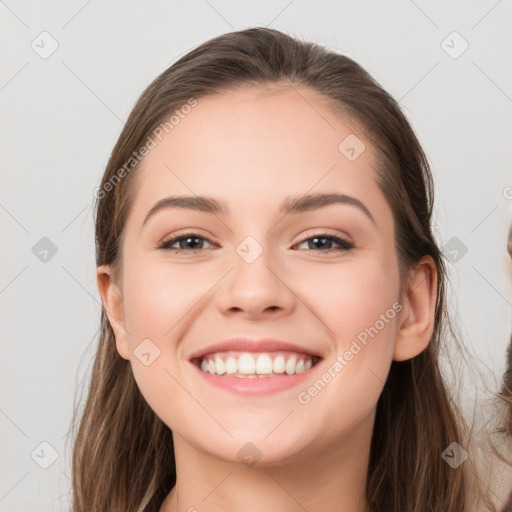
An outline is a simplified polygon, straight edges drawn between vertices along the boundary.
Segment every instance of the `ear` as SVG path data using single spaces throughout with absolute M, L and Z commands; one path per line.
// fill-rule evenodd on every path
M 427 255 L 421 259 L 411 272 L 402 299 L 403 309 L 400 314 L 399 323 L 399 329 L 397 334 L 393 356 L 394 361 L 401 361 L 413 358 L 424 350 L 428 346 L 433 332 L 435 308 L 437 291 L 437 271 L 432 257 Z
M 99 292 L 111 326 L 114 332 L 117 350 L 123 358 L 129 360 L 130 353 L 127 332 L 125 326 L 123 297 L 120 289 L 114 282 L 112 278 L 112 269 L 107 265 L 102 265 L 97 268 L 97 283 Z

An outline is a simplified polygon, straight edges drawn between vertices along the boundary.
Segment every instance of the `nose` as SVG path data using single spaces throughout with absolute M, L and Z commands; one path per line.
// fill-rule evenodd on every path
M 264 250 L 254 261 L 244 259 L 238 253 L 233 256 L 233 268 L 226 276 L 217 295 L 217 304 L 222 314 L 227 315 L 232 315 L 236 314 L 254 320 L 270 316 L 274 318 L 290 315 L 295 309 L 298 298 L 293 289 L 293 280 L 287 276 L 283 269 L 268 252 Z

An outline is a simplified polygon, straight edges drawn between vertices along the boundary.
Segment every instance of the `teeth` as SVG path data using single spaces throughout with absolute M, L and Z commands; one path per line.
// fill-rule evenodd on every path
M 202 359 L 200 366 L 202 371 L 214 375 L 228 375 L 238 377 L 254 378 L 258 376 L 276 376 L 284 374 L 291 375 L 301 373 L 310 369 L 313 365 L 313 361 L 311 357 L 304 355 L 285 354 L 281 353 L 273 356 L 267 353 L 255 354 L 246 352 L 237 356 L 229 355 L 226 359 L 224 353 L 224 358 L 220 354 L 213 354 Z
M 226 370 L 224 361 L 218 356 L 215 359 L 215 363 L 216 373 L 220 375 L 226 373 Z
M 244 375 L 254 374 L 256 371 L 256 363 L 253 357 L 249 353 L 245 353 L 240 356 L 238 363 L 238 372 Z
M 296 358 L 297 357 L 293 356 L 287 361 L 286 360 L 285 370 L 287 374 L 293 374 L 295 373 L 296 365 Z
M 273 372 L 277 374 L 281 374 L 284 373 L 285 369 L 285 360 L 283 356 L 279 355 L 274 359 L 273 364 Z
M 271 374 L 273 370 L 273 364 L 271 358 L 266 354 L 263 354 L 259 355 L 256 361 L 256 373 L 259 374 Z
M 233 357 L 229 357 L 226 361 L 226 373 L 231 375 L 232 374 L 236 373 L 238 369 L 238 365 L 236 359 Z

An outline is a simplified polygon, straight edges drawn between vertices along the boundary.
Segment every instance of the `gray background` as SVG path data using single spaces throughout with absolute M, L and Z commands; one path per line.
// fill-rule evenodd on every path
M 272 27 L 323 44 L 357 60 L 400 102 L 416 131 L 432 165 L 436 186 L 436 221 L 440 242 L 455 259 L 451 266 L 451 303 L 467 346 L 477 359 L 491 389 L 504 369 L 504 357 L 512 323 L 511 268 L 506 252 L 506 238 L 512 215 L 512 130 L 511 1 L 438 1 L 348 2 L 291 0 L 238 2 L 223 0 L 195 0 L 188 2 L 123 2 L 119 1 L 17 2 L 0 0 L 0 42 L 2 50 L 0 69 L 1 146 L 0 221 L 2 234 L 0 276 L 1 395 L 0 404 L 1 454 L 0 511 L 64 511 L 70 499 L 70 445 L 66 441 L 75 395 L 88 372 L 95 346 L 101 308 L 95 277 L 92 201 L 111 150 L 136 99 L 153 78 L 190 49 L 218 34 L 259 25 Z

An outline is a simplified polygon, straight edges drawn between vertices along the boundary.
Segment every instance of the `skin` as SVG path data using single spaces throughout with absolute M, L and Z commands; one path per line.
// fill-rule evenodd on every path
M 120 357 L 130 360 L 139 389 L 153 410 L 173 430 L 178 482 L 161 507 L 161 512 L 197 510 L 203 512 L 227 510 L 334 511 L 365 512 L 365 482 L 376 406 L 392 361 L 415 357 L 428 346 L 433 330 L 436 284 L 435 267 L 430 257 L 424 257 L 411 272 L 408 286 L 401 297 L 392 213 L 376 181 L 374 148 L 364 136 L 331 111 L 313 90 L 285 87 L 251 88 L 199 98 L 197 106 L 148 154 L 142 164 L 134 202 L 127 220 L 121 280 L 114 283 L 109 266 L 98 267 L 98 288 L 113 328 Z M 310 348 L 324 357 L 304 385 L 272 395 L 245 397 L 207 385 L 188 360 L 190 354 L 207 345 L 239 335 L 279 338 Z M 307 405 L 299 403 L 296 393 L 308 389 L 365 328 L 372 326 L 398 300 L 403 308 Z M 282 217 L 277 208 L 286 196 L 337 192 L 356 197 L 366 205 L 376 224 L 355 206 L 338 204 Z M 146 214 L 158 200 L 170 195 L 208 195 L 229 203 L 230 216 L 174 208 L 158 212 L 140 229 Z M 367 146 L 357 160 L 349 161 L 337 147 L 352 132 Z M 263 247 L 263 253 L 249 265 L 235 250 L 249 234 Z M 210 238 L 195 244 L 175 243 L 174 249 L 158 249 L 159 243 L 186 230 Z M 133 354 L 136 347 L 147 337 L 160 349 L 160 355 L 147 367 Z M 353 242 L 356 247 L 343 251 L 337 244 L 300 242 L 304 238 L 327 232 Z M 236 455 L 247 442 L 254 443 L 262 457 L 254 467 L 245 466 Z

